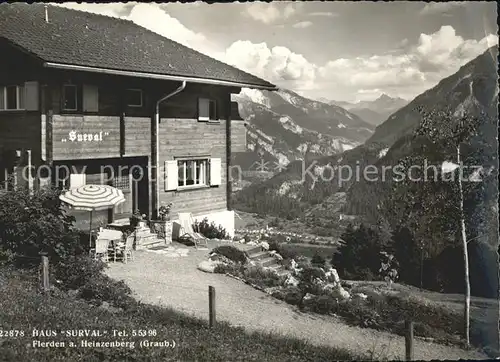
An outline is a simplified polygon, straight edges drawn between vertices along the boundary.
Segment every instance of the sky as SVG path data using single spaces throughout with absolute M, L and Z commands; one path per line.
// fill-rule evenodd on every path
M 460 67 L 498 42 L 496 2 L 456 2 L 428 3 L 415 1 L 409 2 L 323 2 L 316 1 L 292 2 L 287 1 L 209 4 L 197 1 L 190 3 L 65 3 L 61 6 L 127 19 L 175 41 L 283 87 L 310 98 L 353 102 L 378 98 L 382 94 L 410 100 L 435 85 L 442 79 L 456 72 Z

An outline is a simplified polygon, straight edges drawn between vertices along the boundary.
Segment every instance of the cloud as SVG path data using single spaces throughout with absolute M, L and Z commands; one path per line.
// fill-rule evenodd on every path
M 316 71 L 316 66 L 308 61 L 303 55 L 297 54 L 282 46 L 276 46 L 270 49 L 266 43 L 255 44 L 249 41 L 236 41 L 227 49 L 224 55 L 225 61 L 248 72 L 262 77 L 270 81 L 291 89 L 309 89 L 314 86 Z
M 285 6 L 285 3 L 274 2 L 270 3 L 258 2 L 253 2 L 247 6 L 244 12 L 245 15 L 257 21 L 262 22 L 266 24 L 270 24 L 278 20 L 288 19 L 292 16 L 302 7 L 302 3 L 287 3 Z
M 312 12 L 307 15 L 314 16 L 332 17 L 337 17 L 338 15 L 337 13 L 331 12 Z
M 128 19 L 141 26 L 161 35 L 187 46 L 200 49 L 207 40 L 203 34 L 194 32 L 186 27 L 178 20 L 172 17 L 156 5 L 143 3 L 134 6 L 131 11 Z
M 465 7 L 467 4 L 467 2 L 436 2 L 432 3 L 427 3 L 424 7 L 420 12 L 421 15 L 428 15 L 441 14 L 441 15 L 449 12 L 454 9 L 461 7 Z
M 432 34 L 420 34 L 416 44 L 406 46 L 404 52 L 390 53 L 368 57 L 359 57 L 347 59 L 338 59 L 327 62 L 324 66 L 318 68 L 318 82 L 324 82 L 325 86 L 336 85 L 347 94 L 352 93 L 357 94 L 358 100 L 368 97 L 371 89 L 375 95 L 381 90 L 385 93 L 411 99 L 420 93 L 434 86 L 442 79 L 456 72 L 463 65 L 476 57 L 492 46 L 498 43 L 498 36 L 491 34 L 478 41 L 473 39 L 465 39 L 457 35 L 453 27 L 449 26 L 443 26 L 436 32 Z M 360 88 L 364 92 L 359 92 Z
M 299 28 L 301 29 L 309 27 L 313 25 L 314 24 L 310 21 L 301 21 L 303 22 L 299 22 L 293 25 L 294 28 Z
M 67 2 L 63 3 L 53 3 L 51 4 L 77 10 L 81 10 L 92 13 L 104 15 L 117 18 L 125 18 L 129 14 L 130 10 L 133 6 L 137 4 L 132 2 L 126 4 L 118 3 L 99 4 L 93 3 L 87 3 L 81 4 L 74 2 Z
M 311 97 L 323 96 L 332 99 L 349 101 L 370 99 L 383 93 L 408 99 L 412 98 L 435 85 L 442 79 L 454 73 L 463 65 L 494 45 L 498 44 L 498 35 L 490 34 L 479 40 L 466 39 L 456 34 L 454 27 L 447 25 L 432 34 L 423 33 L 416 39 L 404 39 L 397 50 L 371 56 L 333 59 L 323 64 L 315 64 L 302 54 L 298 54 L 283 46 L 270 47 L 265 43 L 255 43 L 245 40 L 238 40 L 222 51 L 216 52 L 213 41 L 205 36 L 186 27 L 178 20 L 167 13 L 158 5 L 141 3 L 114 4 L 89 4 L 65 3 L 64 6 L 131 20 L 144 27 L 231 65 L 261 77 L 282 87 L 288 88 Z M 266 9 L 272 9 L 264 22 L 293 16 L 299 7 L 270 3 L 253 3 L 252 6 L 262 6 Z M 305 21 L 294 24 L 296 26 L 308 26 Z
M 473 39 L 466 40 L 456 34 L 455 29 L 451 26 L 447 25 L 441 27 L 438 31 L 431 35 L 421 34 L 417 45 L 414 49 L 413 54 L 416 64 L 420 70 L 442 74 L 447 73 L 449 69 L 456 69 L 472 59 L 492 46 L 498 44 L 498 36 L 491 34 L 478 41 Z

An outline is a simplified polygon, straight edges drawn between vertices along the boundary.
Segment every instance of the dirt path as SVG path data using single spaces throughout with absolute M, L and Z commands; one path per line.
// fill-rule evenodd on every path
M 270 332 L 306 340 L 314 344 L 343 348 L 362 354 L 374 351 L 374 358 L 404 359 L 404 341 L 402 337 L 374 330 L 348 326 L 335 318 L 301 313 L 285 303 L 277 300 L 241 282 L 223 275 L 205 273 L 195 269 L 198 263 L 207 258 L 207 251 L 190 249 L 188 257 L 172 258 L 164 255 L 147 252 L 136 252 L 134 261 L 127 264 L 113 262 L 107 272 L 113 278 L 124 281 L 132 288 L 138 299 L 151 304 L 161 304 L 200 318 L 208 319 L 208 285 L 215 286 L 216 292 L 217 320 L 222 320 L 236 326 L 241 326 L 248 330 Z M 485 355 L 475 352 L 415 340 L 415 360 L 448 359 L 454 360 L 463 359 L 485 359 Z

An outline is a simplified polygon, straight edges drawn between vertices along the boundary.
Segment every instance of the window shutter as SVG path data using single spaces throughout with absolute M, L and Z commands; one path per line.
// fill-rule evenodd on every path
M 165 191 L 169 191 L 176 190 L 178 187 L 178 175 L 177 160 L 168 160 L 170 161 L 165 161 Z
M 198 119 L 201 121 L 208 121 L 210 118 L 210 102 L 208 99 L 204 98 L 199 98 L 199 107 L 198 105 L 199 112 Z
M 210 161 L 210 185 L 212 186 L 216 186 L 221 185 L 221 159 L 219 158 L 211 158 Z
M 23 108 L 28 111 L 38 111 L 39 109 L 39 85 L 37 81 L 28 81 L 30 82 L 25 82 L 24 87 L 24 106 Z
M 98 87 L 94 85 L 83 85 L 83 111 L 86 112 L 98 112 Z
M 70 188 L 76 188 L 82 186 L 86 184 L 86 175 L 84 174 L 71 174 L 70 177 Z

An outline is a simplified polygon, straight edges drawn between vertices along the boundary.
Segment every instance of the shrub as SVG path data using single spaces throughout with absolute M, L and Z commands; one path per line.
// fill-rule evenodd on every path
M 226 230 L 222 225 L 216 226 L 215 222 L 209 223 L 208 218 L 204 218 L 201 222 L 195 221 L 193 227 L 195 231 L 200 233 L 206 237 L 210 239 L 230 239 L 230 237 Z
M 280 252 L 280 243 L 275 240 L 268 240 L 269 247 L 269 251 L 273 251 L 273 250 L 278 252 L 279 254 Z
M 380 275 L 388 284 L 389 288 L 391 287 L 393 282 L 397 280 L 398 274 L 397 270 L 398 264 L 393 255 L 386 252 L 381 252 L 382 261 L 381 266 L 379 270 Z
M 284 277 L 279 276 L 278 274 L 271 270 L 263 268 L 259 266 L 255 266 L 253 267 L 249 267 L 244 270 L 243 274 L 246 280 L 253 283 L 263 287 L 272 287 L 281 286 L 284 281 Z
M 356 229 L 350 224 L 340 238 L 344 241 L 332 258 L 332 264 L 339 272 L 341 278 L 348 279 L 353 279 L 374 280 L 378 279 L 378 273 L 381 263 L 380 253 L 382 249 L 380 237 L 376 229 L 369 228 L 361 225 Z
M 286 244 L 283 244 L 275 240 L 270 240 L 268 241 L 269 245 L 269 249 L 270 251 L 274 250 L 278 252 L 277 253 L 281 255 L 285 261 L 287 260 L 296 259 L 298 255 L 298 252 L 289 247 L 288 248 Z
M 321 268 L 313 267 L 308 267 L 304 266 L 298 277 L 299 281 L 298 287 L 302 294 L 302 297 L 300 305 L 302 304 L 304 296 L 308 293 L 313 294 L 318 294 L 321 289 L 318 284 L 318 280 L 325 280 L 325 272 Z
M 312 257 L 311 262 L 311 264 L 314 266 L 323 268 L 324 267 L 325 267 L 326 260 L 320 255 L 317 253 Z
M 126 285 L 124 281 L 116 281 L 101 273 L 98 277 L 87 282 L 80 290 L 79 296 L 100 306 L 103 302 L 108 302 L 114 306 L 123 308 L 134 304 L 134 300 L 131 296 L 131 289 Z
M 303 298 L 302 292 L 297 288 L 291 287 L 292 288 L 285 289 L 284 292 L 284 298 L 283 300 L 287 303 L 293 305 L 299 305 L 301 302 Z
M 222 245 L 212 250 L 212 252 L 222 255 L 235 262 L 243 264 L 247 262 L 247 258 L 246 253 L 230 245 Z
M 314 298 L 312 303 L 310 303 L 311 307 L 311 310 L 316 313 L 323 314 L 327 314 L 335 312 L 337 310 L 337 306 L 338 304 L 335 298 L 329 295 L 320 295 Z
M 274 218 L 273 220 L 269 222 L 268 226 L 271 227 L 277 227 L 277 228 L 281 227 L 281 220 L 280 222 L 279 218 Z
M 106 267 L 107 267 L 105 263 L 99 260 L 94 260 L 88 256 L 73 256 L 57 263 L 54 269 L 54 277 L 62 282 L 60 286 L 64 289 L 78 289 L 90 282 L 99 278 Z
M 232 264 L 217 264 L 214 269 L 214 273 L 226 274 L 227 273 L 235 276 L 239 276 L 242 275 L 241 266 L 236 265 Z
M 37 191 L 32 195 L 25 189 L 17 189 L 0 195 L 0 249 L 7 251 L 12 255 L 17 255 L 25 257 L 17 260 L 23 264 L 34 264 L 39 263 L 39 252 L 47 252 L 52 263 L 62 260 L 73 255 L 81 255 L 85 250 L 73 225 L 75 218 L 66 214 L 59 199 L 59 191 L 51 189 Z

